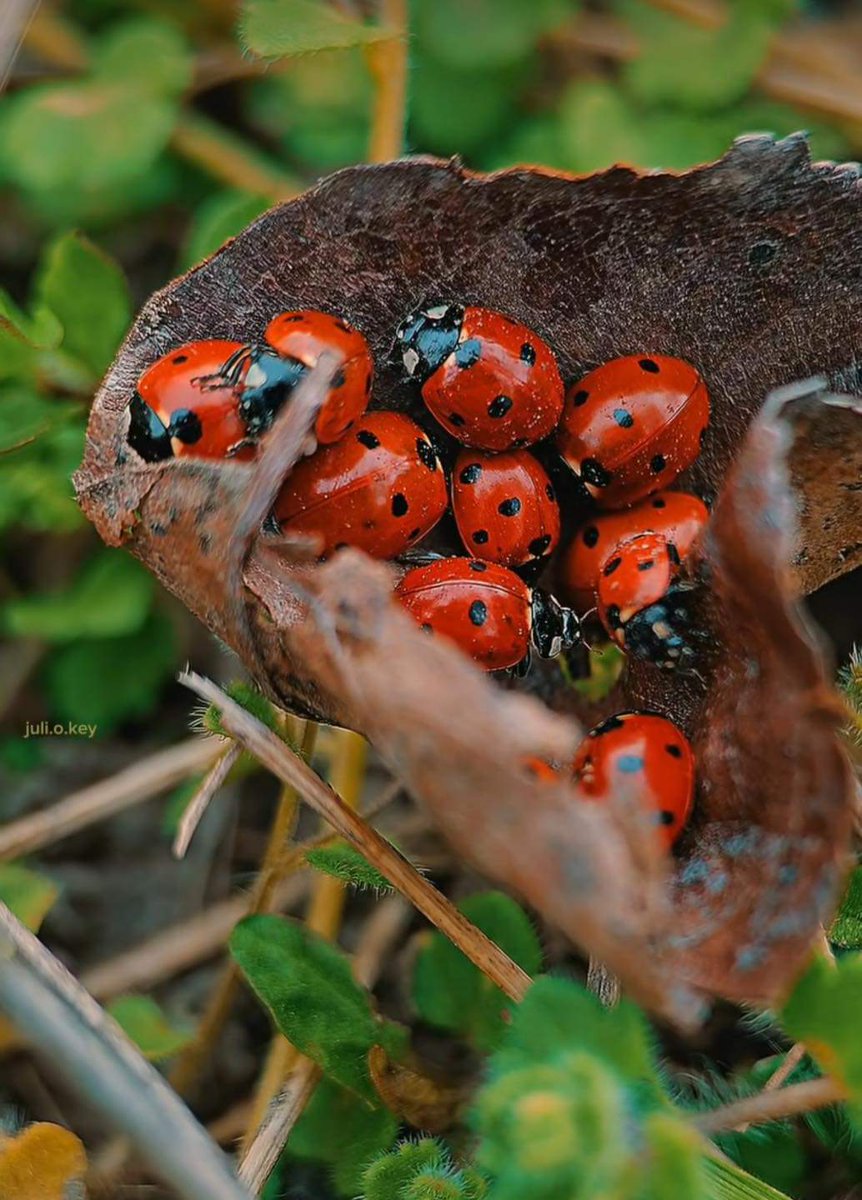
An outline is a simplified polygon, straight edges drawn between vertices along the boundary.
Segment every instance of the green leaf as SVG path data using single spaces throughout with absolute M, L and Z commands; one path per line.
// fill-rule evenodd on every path
M 171 1057 L 192 1041 L 193 1031 L 188 1028 L 182 1028 L 172 1024 L 160 1006 L 150 996 L 129 994 L 117 998 L 107 1005 L 107 1011 L 135 1044 L 148 1061 L 159 1062 Z
M 348 958 L 338 949 L 299 922 L 269 915 L 248 917 L 235 928 L 230 940 L 231 952 L 256 994 L 269 1010 L 280 1031 L 305 1055 L 317 1063 L 328 1077 L 373 1104 L 376 1096 L 366 1062 L 370 1048 L 381 1041 L 381 1028 L 373 1014 L 367 992 L 354 980 Z
M 572 680 L 572 687 L 586 699 L 593 702 L 599 702 L 608 696 L 620 678 L 625 662 L 625 656 L 619 647 L 609 641 L 598 645 L 593 644 L 589 660 L 590 675 L 586 678 Z
M 534 64 L 530 57 L 515 64 L 492 70 L 457 70 L 426 57 L 419 60 L 413 70 L 410 115 L 411 127 L 415 140 L 426 150 L 441 154 L 471 154 L 510 125 L 520 91 L 528 80 Z
M 53 881 L 45 876 L 17 863 L 0 863 L 0 899 L 31 932 L 37 932 L 44 918 L 55 902 L 59 894 L 59 889 Z
M 512 1006 L 505 995 L 444 936 L 434 931 L 428 938 L 417 960 L 413 981 L 413 999 L 420 1016 L 431 1024 L 464 1036 L 480 1049 L 489 1050 L 498 1045 L 504 1029 L 504 1016 Z M 529 974 L 535 974 L 541 968 L 541 946 L 529 919 L 517 903 L 503 893 L 491 891 L 470 897 L 459 905 L 460 911 L 494 941 Z
M 50 532 L 54 535 L 83 527 L 84 518 L 74 499 L 70 476 L 80 463 L 83 450 L 84 432 L 83 420 L 72 420 L 74 414 L 68 413 L 61 422 L 52 426 L 39 438 L 4 458 L 2 469 L 3 484 L 0 488 L 0 529 L 15 525 L 31 530 Z
M 637 164 L 641 161 L 644 148 L 644 141 L 638 114 L 617 87 L 603 81 L 582 81 L 570 84 L 563 95 L 559 108 L 562 140 L 568 157 L 567 165 L 572 171 L 589 172 L 604 169 L 617 163 Z
M 696 1130 L 672 1114 L 657 1112 L 648 1115 L 644 1122 L 644 1132 L 648 1148 L 648 1156 L 644 1171 L 644 1179 L 637 1193 L 637 1200 L 678 1200 L 679 1196 L 691 1200 L 708 1200 L 708 1186 L 703 1164 L 703 1142 Z
M 417 0 L 414 9 L 413 25 L 420 51 L 454 68 L 466 71 L 507 66 L 528 58 L 541 37 L 574 15 L 578 6 L 570 0 Z
M 393 1144 L 399 1125 L 395 1116 L 381 1106 L 372 1108 L 354 1094 L 325 1077 L 318 1085 L 303 1115 L 299 1119 L 289 1142 L 288 1153 L 295 1158 L 329 1164 L 336 1193 L 342 1196 L 357 1196 L 366 1167 Z
M 32 441 L 49 430 L 56 423 L 64 419 L 65 413 L 62 405 L 49 402 L 34 391 L 22 385 L 11 385 L 0 389 L 0 455 L 14 450 Z
M 624 78 L 635 99 L 654 106 L 663 104 L 708 113 L 742 99 L 746 94 L 767 54 L 772 34 L 772 23 L 769 16 L 752 4 L 734 7 L 728 20 L 717 29 L 707 28 L 634 1 L 624 6 L 637 37 L 640 51 L 637 58 L 624 67 Z
M 346 16 L 326 0 L 246 0 L 240 24 L 240 36 L 245 48 L 263 58 L 279 58 L 330 49 L 350 47 L 384 40 L 392 35 L 385 27 L 365 24 Z
M 229 239 L 235 236 L 268 208 L 270 203 L 264 198 L 241 191 L 223 191 L 210 196 L 198 209 L 187 237 L 181 260 L 182 269 L 188 269 L 210 256 Z
M 845 1086 L 849 1094 L 848 1113 L 856 1125 L 862 1124 L 862 1041 L 858 1035 L 859 1013 L 862 1008 L 862 955 L 850 954 L 837 960 L 834 965 L 818 955 L 797 983 L 781 1014 L 782 1024 L 790 1037 L 804 1044 L 823 1070 Z
M 355 1197 L 359 1191 L 364 1173 L 376 1158 L 391 1147 L 397 1134 L 399 1120 L 383 1106 L 370 1107 L 353 1093 L 324 1078 L 318 1086 L 310 1102 L 291 1135 L 289 1146 L 289 1154 L 301 1159 L 320 1161 L 331 1165 L 334 1187 L 340 1196 Z
M 111 361 L 131 319 L 131 303 L 125 279 L 120 267 L 92 243 L 78 234 L 71 233 L 59 236 L 48 248 L 42 263 L 37 290 L 38 299 L 59 319 L 63 329 L 63 350 L 86 365 L 97 376 L 101 376 Z
M 707 1179 L 707 1189 L 706 1193 L 710 1200 L 791 1200 L 786 1194 L 777 1190 L 768 1184 L 746 1172 L 731 1162 L 707 1156 L 703 1161 L 703 1169 Z
M 187 46 L 175 25 L 153 19 L 137 18 L 111 27 L 101 43 L 94 60 L 93 73 L 97 78 L 133 85 L 145 93 L 167 96 L 179 96 L 189 85 L 192 78 L 193 62 Z
M 17 334 L 20 340 L 37 349 L 55 348 L 61 342 L 62 330 L 57 318 L 47 309 L 38 307 L 33 314 L 24 313 L 4 290 L 0 289 L 0 326 Z
M 173 625 L 160 613 L 154 613 L 137 633 L 122 637 L 76 640 L 54 652 L 45 663 L 42 673 L 52 717 L 62 721 L 95 724 L 103 736 L 127 720 L 144 716 L 150 713 L 164 684 L 172 677 L 177 667 L 177 650 Z
M 311 850 L 306 855 L 306 861 L 314 868 L 332 877 L 343 881 L 355 887 L 374 891 L 379 894 L 390 892 L 394 890 L 390 882 L 355 848 L 345 843 Z
M 7 602 L 0 612 L 0 623 L 7 634 L 22 637 L 35 637 L 57 643 L 69 642 L 78 639 L 109 638 L 134 633 L 142 627 L 150 608 L 154 591 L 154 579 L 127 553 L 116 550 L 102 550 L 90 559 L 72 584 L 60 590 L 41 594 L 37 593 Z
M 846 948 L 859 948 L 862 944 L 862 867 L 858 867 L 852 872 L 839 910 L 829 932 L 829 940 L 836 945 Z

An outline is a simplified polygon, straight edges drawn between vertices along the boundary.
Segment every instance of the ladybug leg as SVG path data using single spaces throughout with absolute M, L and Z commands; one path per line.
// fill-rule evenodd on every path
M 508 669 L 507 673 L 514 679 L 523 679 L 528 673 L 532 665 L 532 651 L 529 647 L 527 652 L 520 662 Z
M 246 362 L 254 356 L 255 346 L 244 346 L 229 357 L 217 372 L 192 378 L 192 384 L 200 387 L 202 391 L 220 390 L 226 387 L 235 387 L 241 379 Z

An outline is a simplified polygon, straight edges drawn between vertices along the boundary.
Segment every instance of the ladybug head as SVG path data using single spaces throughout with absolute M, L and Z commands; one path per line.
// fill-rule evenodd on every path
M 396 333 L 396 344 L 408 377 L 424 383 L 457 347 L 464 315 L 464 307 L 452 304 L 440 304 L 423 308 L 408 315 L 400 324 Z
M 541 657 L 550 659 L 579 644 L 582 640 L 581 623 L 574 611 L 561 605 L 554 597 L 538 588 L 532 591 L 532 620 L 531 637 L 534 648 Z
M 130 423 L 127 435 L 127 443 L 147 462 L 157 462 L 173 457 L 170 433 L 160 417 L 147 405 L 138 392 L 135 392 L 130 403 Z

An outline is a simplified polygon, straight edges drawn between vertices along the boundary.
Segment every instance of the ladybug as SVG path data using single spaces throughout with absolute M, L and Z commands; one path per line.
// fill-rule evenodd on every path
M 673 357 L 636 355 L 616 359 L 587 374 L 569 389 L 557 437 L 560 454 L 600 506 L 613 509 L 629 506 L 658 490 L 666 487 L 697 458 L 709 422 L 710 402 L 705 384 L 696 367 Z
M 494 451 L 526 446 L 548 436 L 559 422 L 565 389 L 551 348 L 532 330 L 490 309 L 446 303 L 418 310 L 406 317 L 397 330 L 396 341 L 407 377 L 420 382 L 423 400 L 437 421 L 453 436 L 464 444 Z
M 211 386 L 211 378 L 242 347 L 241 343 L 225 340 L 202 340 L 178 347 L 158 360 L 142 374 L 130 405 L 130 423 L 127 442 L 146 462 L 157 462 L 176 456 L 247 459 L 254 456 L 254 448 L 246 441 L 246 430 L 238 409 L 239 385 L 225 384 L 217 388 Z
M 397 585 L 394 593 L 418 623 L 429 632 L 447 636 L 475 661 L 488 671 L 515 668 L 520 675 L 528 668 L 532 648 L 543 658 L 552 658 L 581 641 L 579 620 L 571 610 L 563 607 L 552 597 L 538 589 L 530 589 L 520 577 L 507 568 L 481 560 L 462 557 L 442 558 L 408 570 Z
M 663 491 L 626 510 L 599 514 L 580 527 L 559 560 L 559 578 L 561 590 L 578 611 L 585 611 L 594 604 L 602 562 L 619 542 L 643 532 L 661 533 L 675 548 L 684 562 L 693 543 L 708 522 L 708 509 L 698 497 L 684 492 Z
M 689 608 L 692 585 L 674 582 L 681 563 L 676 547 L 661 534 L 646 533 L 625 540 L 616 546 L 602 564 L 596 593 L 599 618 L 612 639 L 627 652 L 667 669 L 693 670 L 697 654 L 693 643 L 701 637 L 694 628 Z
M 324 556 L 349 543 L 380 559 L 398 556 L 425 536 L 444 514 L 448 503 L 446 477 L 430 439 L 416 423 L 400 413 L 382 411 L 366 414 L 353 431 L 337 443 L 319 448 L 314 454 L 298 463 L 286 480 L 273 508 L 273 516 L 281 531 L 319 537 Z
M 585 796 L 590 800 L 605 801 L 613 798 L 615 790 L 634 783 L 645 809 L 655 815 L 658 835 L 664 848 L 670 850 L 682 832 L 690 816 L 693 803 L 695 776 L 694 757 L 688 740 L 672 722 L 656 714 L 640 712 L 623 712 L 609 718 L 591 730 L 578 749 L 572 764 L 573 778 L 578 781 Z
M 249 437 L 256 438 L 269 429 L 280 409 L 308 370 L 315 366 L 321 353 L 331 351 L 341 355 L 343 359 L 315 423 L 315 434 L 320 444 L 330 444 L 339 440 L 366 409 L 370 397 L 373 377 L 373 361 L 366 339 L 341 317 L 312 310 L 279 313 L 266 327 L 263 342 L 241 347 L 212 380 L 212 387 L 233 386 L 240 388 L 239 411 Z
M 525 772 L 535 780 L 544 783 L 552 783 L 560 781 L 560 775 L 557 769 L 546 761 L 540 758 L 530 756 L 523 761 L 523 765 Z
M 452 476 L 452 508 L 459 533 L 466 548 L 478 557 L 513 568 L 539 562 L 551 554 L 558 544 L 560 535 L 560 510 L 554 488 L 546 470 L 528 450 L 515 450 L 498 454 L 491 454 L 465 449 L 457 456 Z

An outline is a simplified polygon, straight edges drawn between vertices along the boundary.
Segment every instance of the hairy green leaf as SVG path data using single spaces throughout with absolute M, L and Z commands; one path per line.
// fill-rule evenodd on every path
M 829 940 L 840 947 L 857 949 L 862 946 L 862 867 L 857 867 L 851 874 L 841 905 L 829 932 Z
M 181 257 L 181 266 L 185 269 L 192 267 L 215 252 L 229 239 L 236 235 L 269 207 L 267 199 L 245 192 L 232 190 L 216 193 L 210 197 L 198 208 Z
M 370 890 L 380 893 L 393 892 L 393 888 L 389 881 L 355 848 L 345 843 L 310 850 L 306 855 L 306 861 L 315 869 L 358 888 Z
M 299 1158 L 321 1161 L 330 1165 L 334 1186 L 339 1196 L 355 1197 L 360 1189 L 362 1179 L 370 1164 L 391 1147 L 397 1133 L 398 1122 L 396 1117 L 380 1105 L 371 1107 L 352 1092 L 324 1077 L 290 1138 L 289 1153 Z
M 414 1003 L 420 1016 L 431 1024 L 465 1036 L 479 1049 L 491 1050 L 499 1043 L 504 1027 L 504 1016 L 512 1006 L 505 995 L 442 934 L 435 932 L 429 935 L 416 963 L 412 987 Z M 529 974 L 535 974 L 541 968 L 541 946 L 528 917 L 516 902 L 501 892 L 491 891 L 470 897 L 459 905 L 460 911 L 495 942 Z
M 374 1160 L 363 1172 L 361 1182 L 363 1200 L 401 1200 L 405 1188 L 418 1173 L 429 1168 L 436 1168 L 448 1162 L 448 1153 L 444 1144 L 432 1137 L 402 1142 L 392 1150 Z
M 144 94 L 175 96 L 184 91 L 191 81 L 193 64 L 188 48 L 177 27 L 166 22 L 145 18 L 136 18 L 110 27 L 99 47 L 94 61 L 93 72 L 98 79 L 121 81 L 125 85 L 132 84 Z

